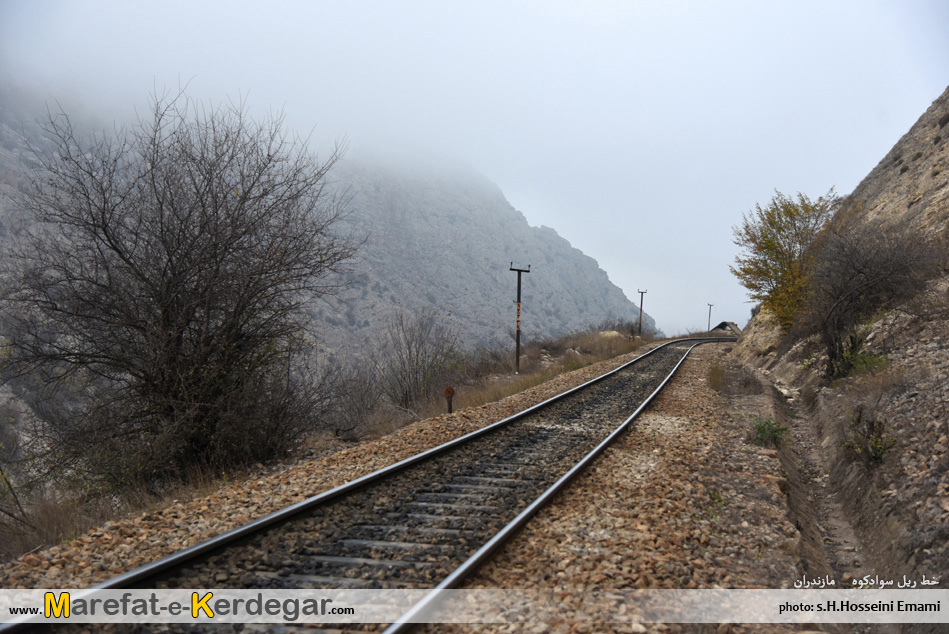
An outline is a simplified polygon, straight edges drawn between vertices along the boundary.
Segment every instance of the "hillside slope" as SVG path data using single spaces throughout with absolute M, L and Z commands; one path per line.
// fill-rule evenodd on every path
M 868 219 L 882 218 L 895 223 L 912 223 L 932 232 L 946 232 L 949 228 L 949 88 L 947 88 L 877 165 L 847 197 L 847 205 L 858 204 Z M 764 367 L 777 361 L 776 351 L 781 338 L 777 323 L 765 310 L 749 321 L 737 352 L 746 361 L 754 360 L 755 364 Z
M 860 202 L 868 217 L 884 217 L 893 221 L 918 223 L 933 230 L 945 230 L 949 221 L 949 132 L 949 87 L 941 95 L 854 190 L 848 198 L 853 202 Z

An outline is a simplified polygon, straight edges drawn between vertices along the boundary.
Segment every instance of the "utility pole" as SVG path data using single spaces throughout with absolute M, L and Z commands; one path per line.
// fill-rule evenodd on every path
M 648 290 L 641 290 L 637 289 L 641 297 L 640 302 L 639 323 L 638 330 L 638 334 L 641 339 L 642 331 L 643 304 L 643 298 L 644 294 L 648 292 Z
M 509 270 L 517 272 L 517 298 L 516 303 L 517 307 L 516 318 L 516 348 L 515 369 L 515 373 L 519 375 L 520 341 L 520 337 L 521 329 L 520 325 L 521 311 L 521 281 L 522 273 L 530 273 L 530 264 L 527 269 L 523 269 L 515 268 L 512 261 Z
M 707 332 L 710 332 L 710 327 L 711 315 L 713 304 L 709 303 L 708 302 L 709 310 Z

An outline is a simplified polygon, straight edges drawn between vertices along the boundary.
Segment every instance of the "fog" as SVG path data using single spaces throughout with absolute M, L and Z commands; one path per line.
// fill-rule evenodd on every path
M 713 321 L 747 321 L 751 304 L 728 268 L 737 253 L 731 230 L 756 203 L 767 203 L 775 189 L 818 197 L 832 188 L 847 195 L 949 84 L 949 4 L 940 0 L 744 2 L 407 1 L 221 2 L 132 2 L 0 0 L 0 64 L 50 102 L 85 104 L 106 120 L 127 118 L 147 105 L 148 95 L 186 88 L 188 95 L 213 102 L 244 100 L 253 112 L 284 111 L 288 125 L 310 136 L 317 152 L 341 136 L 349 140 L 351 156 L 379 147 L 435 156 L 469 165 L 495 182 L 532 225 L 548 225 L 593 258 L 635 303 L 646 289 L 645 309 L 667 334 L 705 327 L 711 302 Z

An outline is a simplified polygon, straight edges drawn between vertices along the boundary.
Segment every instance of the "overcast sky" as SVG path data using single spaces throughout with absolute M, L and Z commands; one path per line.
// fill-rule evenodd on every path
M 52 99 L 87 101 L 111 117 L 145 103 L 149 93 L 187 83 L 189 95 L 218 102 L 243 95 L 251 108 L 284 110 L 288 123 L 314 135 L 318 145 L 345 134 L 354 153 L 376 145 L 432 153 L 469 164 L 496 183 L 532 225 L 548 225 L 593 258 L 635 302 L 646 289 L 645 308 L 667 334 L 705 327 L 711 302 L 713 320 L 747 321 L 751 304 L 728 269 L 737 252 L 730 229 L 758 202 L 766 204 L 775 189 L 817 197 L 832 188 L 847 195 L 949 84 L 949 3 L 941 0 L 683 2 L 657 1 L 419 1 L 201 2 L 0 0 L 0 63 L 31 81 Z

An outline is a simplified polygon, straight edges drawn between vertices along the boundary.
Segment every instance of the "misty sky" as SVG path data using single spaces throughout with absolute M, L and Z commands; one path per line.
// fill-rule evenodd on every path
M 832 188 L 847 195 L 949 84 L 949 3 L 940 0 L 744 2 L 438 1 L 185 2 L 0 0 L 0 64 L 52 100 L 86 104 L 111 120 L 146 106 L 148 94 L 188 84 L 188 95 L 215 102 L 245 97 L 251 110 L 283 110 L 290 125 L 313 135 L 316 151 L 338 136 L 348 137 L 352 157 L 370 147 L 403 148 L 467 163 L 494 181 L 532 225 L 549 225 L 587 254 L 638 304 L 638 289 L 648 289 L 644 307 L 668 335 L 705 327 L 711 302 L 713 320 L 747 321 L 751 304 L 728 269 L 736 254 L 731 228 L 758 202 L 766 204 L 775 189 L 818 197 Z

